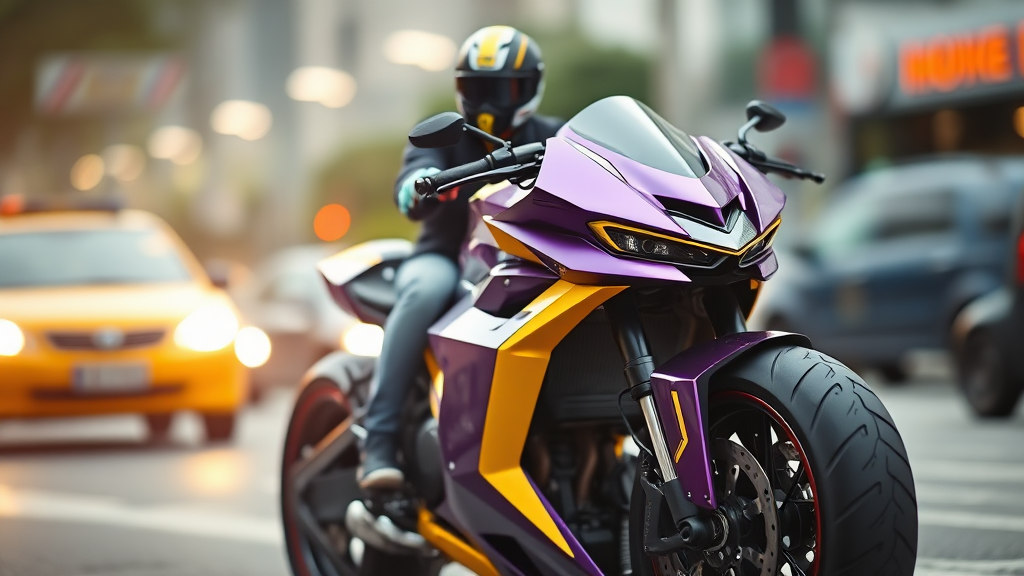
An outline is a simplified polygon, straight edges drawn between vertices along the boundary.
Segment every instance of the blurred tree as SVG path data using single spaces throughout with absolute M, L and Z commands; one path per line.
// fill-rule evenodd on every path
M 568 119 L 591 103 L 604 97 L 616 95 L 627 95 L 652 105 L 652 94 L 653 62 L 649 57 L 620 48 L 612 48 L 595 44 L 578 31 L 570 30 L 557 33 L 545 32 L 534 33 L 527 31 L 541 46 L 545 61 L 546 87 L 543 101 L 539 109 L 540 113 Z
M 569 30 L 557 34 L 546 32 L 534 36 L 543 50 L 546 66 L 546 89 L 539 112 L 567 119 L 592 102 L 607 96 L 624 94 L 649 103 L 653 63 L 647 57 L 621 49 L 604 47 L 595 44 L 577 31 Z M 404 135 L 397 135 L 393 140 L 379 141 L 344 150 L 324 166 L 315 182 L 314 205 L 310 207 L 309 220 L 324 204 L 339 203 L 348 207 L 353 216 L 351 229 L 344 240 L 354 243 L 373 238 L 397 236 L 411 238 L 417 226 L 400 215 L 392 199 L 394 181 L 400 166 Z M 455 109 L 453 81 L 451 91 L 440 92 L 424 100 L 423 117 Z
M 619 95 L 630 96 L 652 105 L 651 85 L 653 76 L 653 62 L 648 56 L 618 48 L 607 47 L 596 44 L 576 30 L 534 33 L 525 29 L 538 42 L 544 55 L 546 88 L 539 113 L 568 119 L 592 102 L 608 96 Z M 438 93 L 426 100 L 423 118 L 444 111 L 455 111 L 454 81 L 451 92 Z
M 309 223 L 318 209 L 327 204 L 336 203 L 347 207 L 352 217 L 351 228 L 342 241 L 351 244 L 375 238 L 390 237 L 412 238 L 416 227 L 399 213 L 393 201 L 394 182 L 400 168 L 404 137 L 370 142 L 357 147 L 347 149 L 325 165 L 318 174 L 314 184 L 313 206 L 309 209 Z M 313 230 L 311 225 L 308 229 L 309 237 L 313 238 Z
M 40 129 L 41 147 L 73 148 L 69 155 L 79 154 L 80 143 L 100 138 L 103 118 L 45 118 L 34 115 L 33 98 L 35 67 L 43 54 L 58 51 L 94 50 L 163 50 L 176 47 L 174 41 L 156 31 L 154 9 L 159 6 L 161 0 L 0 0 L 0 159 L 8 157 L 16 140 L 28 124 L 35 123 Z

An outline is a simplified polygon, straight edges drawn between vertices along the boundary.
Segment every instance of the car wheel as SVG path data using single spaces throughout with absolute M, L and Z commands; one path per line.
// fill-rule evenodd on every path
M 961 362 L 960 383 L 964 390 L 967 399 L 976 414 L 983 417 L 1006 417 L 1012 413 L 1024 386 L 1024 380 L 1016 379 L 1009 374 L 995 336 L 988 330 L 979 330 L 968 337 Z
M 236 417 L 235 413 L 212 413 L 208 414 L 203 414 L 203 420 L 207 443 L 218 443 L 227 442 L 232 439 L 234 432 Z
M 897 362 L 892 363 L 888 363 L 878 366 L 878 369 L 888 384 L 893 385 L 898 385 L 905 384 L 909 377 L 907 371 Z
M 168 442 L 169 434 L 173 419 L 171 413 L 160 413 L 158 414 L 146 414 L 145 417 L 149 442 L 156 444 Z

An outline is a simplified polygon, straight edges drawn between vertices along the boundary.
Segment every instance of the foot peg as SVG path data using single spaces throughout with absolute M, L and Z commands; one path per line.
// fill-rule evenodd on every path
M 345 514 L 345 525 L 351 535 L 363 541 L 368 545 L 392 554 L 418 554 L 424 556 L 435 556 L 437 552 L 421 535 L 400 529 L 388 516 L 376 516 L 368 510 L 362 500 L 355 500 L 349 504 Z

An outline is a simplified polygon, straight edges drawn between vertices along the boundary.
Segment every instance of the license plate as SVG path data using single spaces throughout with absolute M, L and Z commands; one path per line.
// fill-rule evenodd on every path
M 73 371 L 73 384 L 75 391 L 83 393 L 109 393 L 139 391 L 148 388 L 150 383 L 149 365 L 136 363 L 124 364 L 93 364 L 76 366 Z

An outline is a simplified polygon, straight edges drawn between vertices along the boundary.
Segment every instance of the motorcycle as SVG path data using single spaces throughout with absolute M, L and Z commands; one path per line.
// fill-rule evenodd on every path
M 295 575 L 433 574 L 452 560 L 481 575 L 593 574 L 773 576 L 913 574 L 918 530 L 914 482 L 903 442 L 887 410 L 860 377 L 839 362 L 812 349 L 806 336 L 781 332 L 748 332 L 744 326 L 761 286 L 778 268 L 772 245 L 786 197 L 766 176 L 767 172 L 821 182 L 824 177 L 768 156 L 747 140 L 749 130 L 774 131 L 786 118 L 765 102 L 751 101 L 736 143 L 689 136 L 631 97 L 610 97 L 588 106 L 546 142 L 515 146 L 476 129 L 455 113 L 438 114 L 415 127 L 408 137 L 415 147 L 448 147 L 466 136 L 482 138 L 494 147 L 485 158 L 415 182 L 424 197 L 483 183 L 470 202 L 473 221 L 462 256 L 466 271 L 482 264 L 483 274 L 466 278 L 456 304 L 431 327 L 422 372 L 404 410 L 400 458 L 409 481 L 397 494 L 361 494 L 355 479 L 364 410 L 374 361 L 337 352 L 310 369 L 287 431 L 282 470 L 282 514 L 290 563 Z M 318 264 L 338 304 L 364 322 L 382 325 L 394 300 L 394 270 L 411 251 L 407 241 L 365 242 Z

